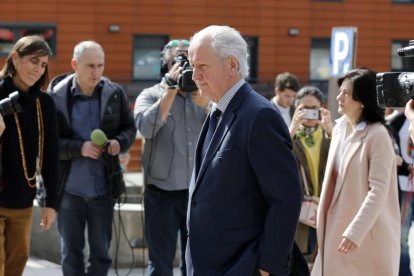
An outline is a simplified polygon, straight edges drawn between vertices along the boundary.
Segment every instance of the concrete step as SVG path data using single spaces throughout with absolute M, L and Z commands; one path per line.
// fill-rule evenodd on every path
M 124 202 L 127 203 L 136 204 L 140 204 L 142 203 L 143 181 L 143 174 L 140 172 L 126 172 L 128 173 L 124 173 L 124 179 L 126 186 L 126 191 L 125 195 L 126 197 Z

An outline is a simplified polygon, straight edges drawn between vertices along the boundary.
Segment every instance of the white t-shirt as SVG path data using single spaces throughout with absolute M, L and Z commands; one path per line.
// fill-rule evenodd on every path
M 277 103 L 275 96 L 272 100 L 273 102 L 273 103 L 280 112 L 281 115 L 287 126 L 289 127 L 291 123 L 291 120 L 290 107 L 285 108 L 281 106 Z

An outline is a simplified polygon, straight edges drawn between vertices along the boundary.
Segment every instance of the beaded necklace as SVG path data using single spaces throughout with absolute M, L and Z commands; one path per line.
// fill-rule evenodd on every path
M 34 175 L 31 177 L 29 177 L 27 167 L 27 163 L 24 148 L 21 129 L 17 112 L 14 113 L 14 116 L 17 128 L 19 141 L 22 164 L 24 172 L 24 175 L 27 181 L 27 183 L 30 188 L 36 188 L 36 183 L 32 184 L 29 182 L 36 178 L 40 174 L 42 166 L 43 157 L 44 137 L 44 133 L 43 118 L 41 106 L 39 98 L 36 98 L 36 107 L 38 131 L 38 152 L 36 160 L 36 169 Z

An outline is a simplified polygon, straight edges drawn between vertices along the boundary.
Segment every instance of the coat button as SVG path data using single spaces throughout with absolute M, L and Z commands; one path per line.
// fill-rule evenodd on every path
M 197 204 L 195 200 L 191 200 L 191 207 L 195 207 Z

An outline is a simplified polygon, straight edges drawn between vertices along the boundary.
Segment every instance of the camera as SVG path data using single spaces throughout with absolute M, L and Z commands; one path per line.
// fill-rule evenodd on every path
M 304 119 L 311 120 L 319 120 L 320 118 L 320 110 L 318 109 L 301 109 L 305 112 L 302 118 Z
M 17 113 L 22 112 L 23 112 L 23 108 L 18 102 L 19 95 L 17 91 L 14 92 L 13 92 L 6 98 L 5 98 L 0 101 L 0 113 L 3 117 L 11 114 L 15 112 Z
M 376 75 L 377 102 L 380 107 L 404 107 L 408 101 L 414 97 L 414 72 L 381 72 Z M 398 55 L 402 57 L 410 57 L 414 56 L 414 40 L 410 40 L 408 47 L 401 48 L 397 50 Z
M 193 69 L 190 64 L 186 55 L 184 54 L 179 54 L 175 56 L 172 65 L 179 61 L 181 68 L 182 66 L 182 70 L 177 80 L 177 85 L 180 90 L 186 92 L 193 92 L 197 90 L 198 89 L 195 83 L 192 79 Z

